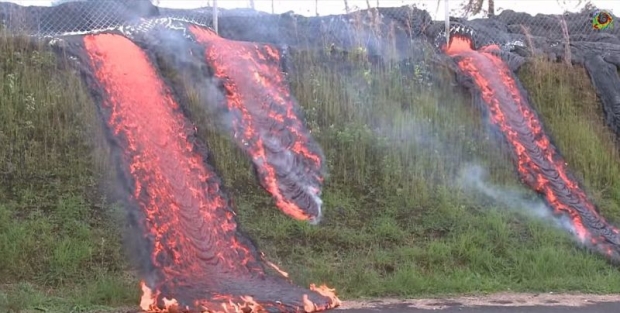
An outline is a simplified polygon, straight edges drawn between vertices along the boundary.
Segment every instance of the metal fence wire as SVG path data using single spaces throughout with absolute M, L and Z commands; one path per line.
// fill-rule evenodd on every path
M 284 23 L 286 19 L 297 18 L 292 13 L 276 14 L 259 12 L 249 8 L 214 8 L 215 1 L 204 1 L 205 6 L 197 9 L 174 9 L 156 6 L 148 0 L 80 0 L 68 2 L 64 1 L 51 7 L 23 6 L 10 2 L 0 2 L 0 26 L 12 33 L 23 33 L 36 36 L 55 36 L 70 33 L 77 33 L 114 28 L 141 19 L 155 16 L 170 17 L 215 28 L 221 31 L 240 29 L 253 30 L 265 28 L 266 21 Z M 594 32 L 614 31 L 612 27 L 605 27 L 604 22 L 598 30 L 593 25 L 593 18 L 607 11 L 587 5 L 578 10 L 562 14 L 534 16 L 505 9 L 490 18 L 502 23 L 501 27 L 512 33 L 524 33 L 554 39 L 560 39 L 572 36 L 587 36 Z M 441 7 L 436 0 L 411 1 L 413 4 L 398 7 L 377 9 L 371 6 L 370 1 L 365 1 L 367 8 L 348 7 L 346 0 L 342 4 L 350 14 L 340 16 L 350 24 L 359 23 L 370 25 L 377 23 L 385 23 L 386 18 L 396 22 L 423 25 L 433 20 L 445 20 L 444 16 L 434 16 L 430 13 Z M 489 15 L 486 11 L 495 9 L 487 6 L 489 1 L 459 0 L 449 2 L 451 22 L 463 21 L 463 17 L 455 17 L 472 11 L 480 13 L 474 16 Z M 310 18 L 306 23 L 304 32 L 325 31 L 336 18 L 332 16 L 321 16 L 321 22 L 314 22 Z M 522 6 L 538 5 L 542 2 L 552 6 L 555 0 L 542 0 L 535 2 L 520 2 Z M 386 6 L 402 5 L 403 1 L 387 1 Z M 315 0 L 316 14 L 320 11 L 322 0 Z M 479 18 L 469 18 L 469 22 L 473 25 L 480 22 Z M 416 29 L 416 25 L 410 25 L 410 29 Z M 416 8 L 427 9 L 422 12 Z M 338 27 L 342 27 L 342 23 L 337 23 Z M 374 4 L 381 5 L 380 0 Z M 331 6 L 335 0 L 330 0 Z M 563 1 L 557 1 L 558 6 Z
M 114 28 L 145 18 L 161 15 L 168 17 L 172 17 L 207 26 L 212 26 L 212 8 L 208 7 L 192 10 L 182 10 L 159 8 L 153 6 L 149 1 L 139 0 L 135 1 L 123 0 L 94 1 L 82 0 L 67 2 L 49 7 L 27 7 L 9 2 L 0 2 L 0 18 L 3 28 L 12 33 L 19 33 L 38 36 L 56 36 L 71 33 L 80 33 Z

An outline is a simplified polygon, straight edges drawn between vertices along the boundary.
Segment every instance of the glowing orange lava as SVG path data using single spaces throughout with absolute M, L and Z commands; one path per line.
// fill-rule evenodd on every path
M 252 159 L 262 186 L 271 194 L 279 208 L 288 215 L 296 219 L 317 222 L 321 216 L 321 201 L 319 197 L 323 180 L 323 157 L 318 146 L 312 139 L 297 115 L 295 101 L 291 95 L 284 75 L 280 69 L 280 52 L 270 45 L 247 42 L 234 41 L 222 38 L 210 30 L 192 25 L 189 29 L 201 45 L 205 46 L 205 59 L 214 69 L 216 77 L 221 80 L 226 91 L 226 104 L 233 117 L 232 134 L 235 141 Z
M 556 213 L 569 216 L 576 235 L 581 242 L 617 260 L 620 256 L 618 249 L 618 229 L 608 224 L 599 214 L 597 209 L 589 200 L 585 192 L 570 175 L 565 162 L 544 131 L 539 119 L 531 107 L 520 86 L 510 70 L 500 58 L 492 53 L 500 48 L 496 46 L 486 46 L 477 51 L 472 50 L 471 40 L 458 35 L 452 38 L 450 46 L 444 51 L 456 60 L 460 69 L 474 80 L 490 113 L 491 122 L 498 127 L 507 140 L 515 156 L 517 169 L 523 181 L 543 196 Z
M 205 160 L 206 148 L 194 138 L 195 129 L 186 120 L 170 91 L 163 83 L 144 51 L 128 39 L 120 35 L 109 33 L 83 36 L 83 45 L 99 88 L 104 91 L 100 104 L 107 117 L 106 122 L 122 153 L 122 164 L 131 183 L 131 202 L 135 204 L 139 212 L 142 231 L 150 252 L 149 272 L 141 286 L 143 293 L 140 304 L 145 311 L 158 312 L 182 312 L 197 309 L 202 312 L 261 312 L 266 310 L 284 312 L 303 312 L 309 297 L 317 312 L 339 305 L 336 295 L 324 296 L 322 289 L 313 291 L 300 288 L 282 280 L 266 276 L 257 251 L 249 240 L 238 230 L 234 212 L 221 188 L 221 181 Z

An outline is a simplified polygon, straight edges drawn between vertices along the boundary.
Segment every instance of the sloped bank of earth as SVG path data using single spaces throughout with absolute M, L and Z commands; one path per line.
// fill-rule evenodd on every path
M 292 271 L 293 275 L 297 275 L 295 278 L 301 281 L 310 279 L 308 277 L 313 275 L 322 279 L 330 279 L 336 270 L 330 269 L 325 270 L 325 268 L 321 269 L 316 272 L 310 272 L 315 268 L 319 268 L 326 263 L 333 262 L 334 264 L 338 263 L 343 264 L 342 260 L 334 260 L 332 253 L 324 251 L 335 251 L 344 247 L 347 249 L 356 250 L 357 245 L 364 246 L 364 248 L 353 252 L 359 252 L 363 253 L 367 247 L 364 243 L 381 244 L 386 244 L 379 241 L 375 242 L 372 238 L 365 237 L 361 235 L 359 229 L 363 231 L 374 231 L 371 229 L 362 229 L 359 225 L 352 221 L 355 217 L 351 217 L 351 215 L 347 215 L 350 211 L 341 212 L 345 210 L 339 210 L 338 216 L 334 215 L 331 215 L 331 222 L 323 228 L 315 232 L 302 228 L 296 228 L 297 226 L 289 222 L 282 221 L 282 227 L 289 229 L 284 232 L 290 232 L 285 234 L 270 233 L 266 234 L 264 231 L 257 230 L 257 234 L 264 234 L 260 237 L 266 237 L 273 240 L 276 237 L 274 241 L 281 243 L 277 245 L 280 253 L 268 253 L 268 255 L 282 255 L 280 258 L 286 261 L 287 265 L 285 268 L 290 268 L 288 264 L 306 261 L 311 264 L 304 263 L 300 265 Z M 407 233 L 403 239 L 402 234 L 403 232 L 394 232 L 394 228 L 389 228 L 392 222 L 391 221 L 392 216 L 388 214 L 379 217 L 381 219 L 375 219 L 376 216 L 366 219 L 377 231 L 372 233 L 373 236 L 384 236 L 380 238 L 388 237 L 395 242 L 394 246 L 406 247 L 410 247 L 414 245 L 423 244 L 419 242 L 421 236 L 408 236 L 408 233 L 418 231 L 411 229 L 406 229 L 403 225 L 404 232 Z M 386 252 L 384 251 L 379 251 L 372 256 L 377 263 L 376 265 L 379 270 L 373 268 L 373 274 L 384 275 L 386 271 L 394 271 L 394 267 L 399 264 L 397 260 L 386 260 L 384 255 L 378 252 Z M 444 227 L 452 227 L 448 224 L 454 222 L 457 218 L 443 211 L 451 211 L 444 208 L 443 209 L 436 206 L 439 203 L 424 203 L 434 210 L 444 210 L 441 212 L 446 213 L 446 216 L 442 216 L 440 220 L 430 221 L 432 220 L 425 220 L 428 222 L 436 222 L 440 224 L 432 225 L 439 227 L 439 230 L 433 229 L 434 233 L 431 234 L 438 237 L 437 232 L 446 231 Z M 297 248 L 308 249 L 313 252 L 322 253 L 321 257 L 317 258 L 318 261 L 312 262 L 310 256 L 316 257 L 316 254 L 310 253 L 306 254 L 304 260 L 300 261 L 298 255 L 299 251 L 285 251 L 288 249 L 279 249 L 285 246 L 289 247 L 293 246 Z M 347 292 L 351 294 L 357 291 L 354 289 L 371 288 L 368 286 L 363 286 L 358 283 L 351 283 L 351 280 L 347 280 L 347 275 L 342 274 L 343 277 L 334 278 L 343 282 L 336 285 L 336 287 L 343 286 L 343 290 L 347 286 L 346 282 L 350 282 Z M 429 257 L 431 255 L 421 255 L 419 250 L 414 251 L 410 249 L 407 253 L 412 253 L 409 255 L 405 254 L 399 255 L 400 261 L 406 260 L 411 263 L 411 259 L 417 258 L 424 262 L 422 259 Z M 381 294 L 394 293 L 396 289 L 394 283 L 383 290 L 379 289 L 360 291 L 361 293 L 366 292 L 370 294 L 381 295 Z M 351 210 L 351 206 L 357 206 L 358 204 L 352 204 L 352 201 L 348 204 L 344 201 L 339 201 L 343 199 L 330 199 L 326 202 L 332 207 L 343 205 L 343 202 L 346 210 Z M 428 290 L 423 290 L 426 288 L 418 288 L 414 282 L 401 280 L 402 286 L 411 288 L 415 292 L 429 292 Z M 307 105 L 313 102 L 311 98 L 301 92 L 297 92 L 299 98 Z M 597 267 L 597 271 L 602 272 L 609 268 L 601 269 L 604 267 L 599 263 L 595 263 L 593 266 L 592 263 L 585 262 L 580 264 Z M 403 275 L 403 277 L 408 274 L 408 277 L 415 277 L 418 273 L 409 268 L 409 273 L 406 271 L 402 271 L 397 275 Z M 495 264 L 490 265 L 483 260 L 477 259 L 481 261 L 479 270 L 490 267 L 500 268 Z M 339 238 L 337 233 L 330 232 L 327 228 L 335 228 L 339 226 L 339 230 L 346 234 Z M 397 212 L 399 218 L 412 216 L 411 211 L 404 210 L 401 212 Z M 258 205 L 256 211 L 261 214 L 268 215 L 268 214 L 264 212 L 265 207 L 271 205 L 268 203 L 265 205 Z M 258 225 L 261 222 L 265 222 L 265 218 L 259 218 L 249 221 L 245 224 L 254 224 Z M 379 204 L 372 204 L 363 207 L 360 209 L 370 211 L 379 206 Z M 294 241 L 291 238 L 303 236 L 303 239 L 311 243 Z M 439 254 L 441 253 L 442 245 L 435 245 L 433 251 Z M 327 148 L 332 152 L 332 157 L 334 154 L 334 146 L 339 146 L 338 144 L 334 144 Z M 489 232 L 495 234 L 502 231 L 498 228 L 496 229 L 490 229 Z M 579 282 L 575 281 L 571 288 L 581 288 Z M 243 208 L 240 208 L 241 211 L 248 210 L 250 205 L 246 203 Z M 348 267 L 352 268 L 356 266 L 354 263 L 348 263 L 352 266 L 343 265 L 341 269 Z M 317 243 L 327 242 L 326 246 L 321 248 Z M 494 288 L 501 288 L 501 283 L 495 282 Z M 369 267 L 361 266 L 357 263 L 357 269 L 366 268 L 371 268 Z M 317 102 L 326 102 L 330 99 L 323 98 Z M 443 270 L 439 267 L 432 269 L 438 272 Z M 304 267 L 306 269 L 304 274 L 294 274 L 297 272 L 301 273 Z M 609 276 L 617 274 L 611 271 L 606 274 Z M 572 267 L 573 270 L 585 270 L 578 267 Z M 333 194 L 337 191 L 331 188 L 328 193 L 331 192 Z M 338 178 L 341 174 L 335 173 L 334 178 Z M 363 254 L 353 257 L 358 260 Z M 347 223 L 351 223 L 346 228 L 342 225 Z M 324 140 L 322 142 L 329 145 L 329 141 Z M 518 239 L 513 242 L 509 242 L 512 243 L 519 244 Z M 361 241 L 350 240 L 352 236 L 356 239 Z M 460 228 L 454 232 L 466 230 L 461 228 Z M 451 287 L 455 289 L 460 289 L 456 285 Z M 543 262 L 544 258 L 541 257 L 538 261 Z M 444 262 L 440 260 L 435 259 L 435 262 Z M 382 276 L 379 280 L 383 279 L 387 280 L 388 279 Z M 475 277 L 476 273 L 472 273 L 471 277 Z M 563 242 L 562 246 L 569 246 L 569 244 L 564 244 Z M 509 279 L 507 273 L 503 273 L 503 275 L 507 275 L 507 279 Z M 484 242 L 479 244 L 482 245 L 489 242 Z M 396 189 L 390 189 L 391 193 Z M 574 254 L 578 254 L 581 255 L 581 251 Z M 362 216 L 368 216 L 366 215 L 358 215 L 357 217 Z M 371 275 L 367 277 L 373 278 L 374 276 Z M 412 224 L 414 224 L 418 221 L 413 221 Z M 590 280 L 590 287 L 593 283 Z M 389 207 L 389 209 L 394 209 L 394 207 Z M 485 274 L 491 276 L 489 272 Z M 479 285 L 476 287 L 471 288 L 477 288 L 481 286 Z M 339 223 L 343 223 L 334 225 L 334 223 Z M 557 238 L 552 236 L 548 238 Z M 481 240 L 480 238 L 476 238 L 476 240 Z M 423 266 L 429 266 L 427 263 Z M 394 278 L 392 282 L 397 281 Z M 268 224 L 262 223 L 263 226 Z M 600 279 L 605 280 L 605 278 L 598 278 Z M 315 122 L 311 118 L 310 121 Z M 377 222 L 377 220 L 381 220 L 381 222 Z M 354 228 L 357 232 L 353 232 Z M 346 274 L 350 274 L 351 270 Z M 529 236 L 527 235 L 520 234 L 524 236 Z M 351 200 L 348 197 L 347 200 Z M 279 219 L 273 219 L 277 221 Z M 503 219 L 501 222 L 505 222 Z M 287 242 L 284 244 L 281 242 Z M 505 245 L 508 242 L 504 242 Z M 391 256 L 394 256 L 394 252 Z M 319 273 L 323 270 L 323 273 Z M 380 272 L 382 274 L 376 274 Z M 431 292 L 435 292 L 435 289 Z M 409 289 L 407 292 L 411 292 Z

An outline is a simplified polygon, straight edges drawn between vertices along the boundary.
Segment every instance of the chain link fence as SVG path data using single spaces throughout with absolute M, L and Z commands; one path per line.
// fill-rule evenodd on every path
M 277 1 L 247 1 L 246 7 L 231 7 L 229 1 L 192 1 L 194 9 L 165 8 L 165 4 L 172 5 L 172 1 L 154 1 L 161 6 L 154 6 L 149 0 L 47 1 L 34 2 L 44 4 L 48 2 L 52 6 L 21 6 L 28 1 L 15 0 L 14 2 L 0 2 L 0 26 L 12 33 L 22 33 L 38 36 L 54 36 L 70 33 L 80 33 L 111 28 L 152 16 L 170 17 L 211 27 L 225 34 L 230 32 L 250 34 L 284 31 L 282 25 L 288 25 L 306 32 L 334 32 L 348 25 L 359 24 L 363 27 L 380 29 L 392 22 L 410 28 L 410 35 L 423 33 L 426 26 L 435 21 L 444 20 L 448 11 L 452 22 L 467 21 L 472 25 L 491 25 L 509 33 L 528 34 L 557 40 L 574 36 L 584 36 L 602 32 L 617 33 L 613 26 L 600 23 L 598 29 L 593 23 L 597 16 L 611 12 L 580 1 L 580 7 L 561 5 L 567 1 L 557 0 L 525 1 L 453 0 L 448 2 L 431 0 L 413 1 L 357 1 L 353 0 Z M 528 11 L 542 13 L 551 12 L 557 13 L 534 16 L 522 11 Z M 291 19 L 297 19 L 295 25 L 286 22 Z M 307 16 L 303 17 L 295 16 L 293 12 Z M 602 4 L 614 4 L 616 2 L 607 1 Z M 348 13 L 338 18 L 333 16 Z M 612 14 L 603 17 L 613 18 Z
M 11 2 L 0 2 L 0 26 L 11 33 L 18 33 L 37 36 L 56 36 L 66 34 L 73 34 L 108 29 L 138 21 L 143 18 L 153 17 L 161 15 L 185 20 L 191 22 L 212 27 L 213 8 L 208 7 L 192 10 L 169 9 L 153 7 L 149 1 L 120 1 L 114 0 L 92 1 L 82 0 L 62 3 L 54 6 L 25 6 L 19 5 L 19 1 Z

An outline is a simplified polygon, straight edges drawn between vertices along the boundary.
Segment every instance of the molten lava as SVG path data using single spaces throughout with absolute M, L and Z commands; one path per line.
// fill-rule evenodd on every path
M 121 164 L 129 181 L 130 201 L 137 208 L 141 230 L 151 257 L 142 285 L 141 307 L 147 312 L 311 312 L 324 310 L 340 305 L 334 292 L 326 287 L 303 289 L 281 278 L 267 276 L 256 249 L 247 237 L 238 230 L 234 211 L 221 187 L 221 182 L 212 168 L 205 161 L 206 149 L 194 136 L 195 130 L 185 118 L 169 89 L 165 86 L 145 52 L 124 36 L 114 33 L 83 36 L 78 44 L 81 50 L 75 53 L 89 68 L 84 70 L 86 81 L 95 83 L 94 91 L 113 139 L 120 150 Z
M 575 179 L 570 175 L 565 162 L 546 134 L 538 117 L 530 105 L 522 87 L 502 60 L 494 52 L 500 48 L 496 46 L 486 46 L 477 51 L 472 49 L 471 41 L 463 36 L 458 35 L 453 37 L 450 46 L 444 49 L 447 54 L 455 59 L 460 69 L 473 80 L 480 91 L 491 121 L 503 134 L 512 151 L 518 172 L 523 182 L 541 194 L 557 215 L 569 216 L 575 234 L 582 243 L 616 261 L 620 261 L 620 232 L 601 217 L 597 209 Z
M 199 44 L 205 48 L 205 57 L 208 64 L 214 69 L 215 77 L 221 80 L 226 94 L 226 106 L 232 117 L 231 134 L 237 144 L 252 160 L 261 186 L 271 194 L 277 205 L 283 212 L 296 219 L 318 223 L 321 217 L 321 201 L 320 196 L 323 180 L 324 161 L 320 148 L 312 138 L 298 116 L 296 102 L 292 97 L 285 78 L 280 68 L 281 56 L 278 50 L 270 45 L 228 40 L 220 37 L 210 30 L 193 25 L 188 27 Z

